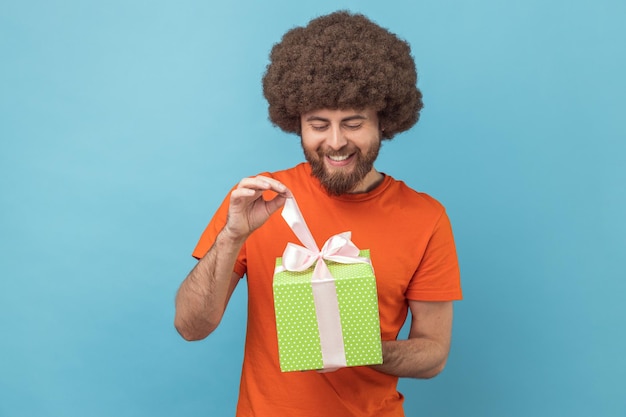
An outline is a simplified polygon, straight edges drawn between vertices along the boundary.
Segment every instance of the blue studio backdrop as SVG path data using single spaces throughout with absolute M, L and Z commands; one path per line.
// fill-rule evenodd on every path
M 456 304 L 453 343 L 446 371 L 433 380 L 400 380 L 407 416 L 626 416 L 625 250 L 626 215 L 626 82 L 626 4 L 623 0 L 329 1 L 306 3 L 281 0 L 228 2 L 184 1 L 0 1 L 0 417 L 60 416 L 225 416 L 234 414 L 245 332 L 246 287 L 240 284 L 217 332 L 201 342 L 184 342 L 173 328 L 175 291 L 195 262 L 190 255 L 199 235 L 230 187 L 242 177 L 295 165 L 303 159 L 298 138 L 284 134 L 268 122 L 260 81 L 272 46 L 290 28 L 338 8 L 361 12 L 410 42 L 416 60 L 425 107 L 417 127 L 383 145 L 377 168 L 440 200 L 446 206 L 455 230 L 465 299 Z

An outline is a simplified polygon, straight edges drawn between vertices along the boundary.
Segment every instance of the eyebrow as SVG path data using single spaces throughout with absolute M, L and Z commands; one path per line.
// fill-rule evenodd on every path
M 358 114 L 356 115 L 349 116 L 347 117 L 342 119 L 341 122 L 343 122 L 355 120 L 365 120 L 369 119 L 367 117 L 363 115 Z M 330 122 L 330 120 L 329 119 L 318 116 L 313 115 L 308 117 L 307 117 L 306 121 L 309 122 L 315 121 Z

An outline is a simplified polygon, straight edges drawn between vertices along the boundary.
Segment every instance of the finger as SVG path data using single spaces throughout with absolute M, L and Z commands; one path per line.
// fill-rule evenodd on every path
M 246 201 L 250 202 L 255 200 L 261 197 L 261 196 L 264 191 L 263 189 L 243 188 L 235 188 L 231 193 L 230 198 L 232 204 L 240 205 L 241 204 L 247 204 Z
M 247 188 L 257 190 L 270 190 L 275 192 L 286 197 L 291 197 L 292 195 L 290 190 L 283 184 L 279 181 L 275 179 L 268 177 L 259 175 L 261 176 L 244 178 L 238 185 L 238 188 Z
M 272 214 L 279 209 L 284 206 L 285 202 L 288 197 L 282 194 L 278 194 L 272 199 L 266 202 L 266 206 L 269 214 Z

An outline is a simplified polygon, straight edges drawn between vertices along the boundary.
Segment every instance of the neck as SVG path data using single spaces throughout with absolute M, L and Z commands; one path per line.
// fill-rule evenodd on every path
M 377 169 L 373 168 L 357 185 L 350 193 L 353 194 L 362 193 L 366 193 L 372 190 L 378 186 L 384 180 L 384 175 L 376 170 Z

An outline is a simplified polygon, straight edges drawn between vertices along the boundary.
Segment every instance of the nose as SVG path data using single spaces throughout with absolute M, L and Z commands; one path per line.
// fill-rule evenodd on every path
M 332 126 L 330 130 L 329 129 L 329 134 L 326 141 L 329 147 L 334 150 L 338 150 L 342 148 L 346 145 L 348 141 L 345 137 L 343 132 L 340 126 Z

